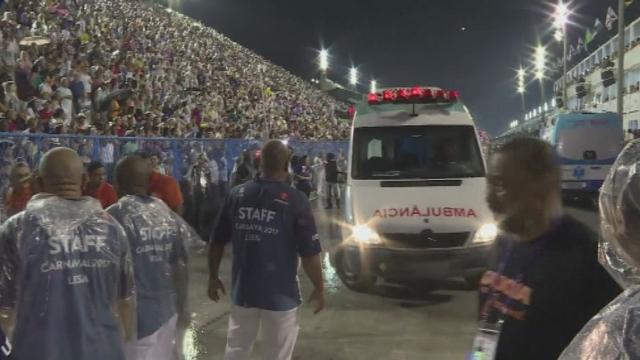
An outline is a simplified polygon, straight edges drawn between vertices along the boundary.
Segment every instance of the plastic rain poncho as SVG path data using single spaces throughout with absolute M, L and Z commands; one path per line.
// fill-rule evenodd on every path
M 0 229 L 0 306 L 3 316 L 15 316 L 12 338 L 15 359 L 80 360 L 120 360 L 125 358 L 123 341 L 135 339 L 135 294 L 131 255 L 123 228 L 102 209 L 99 201 L 88 197 L 72 200 L 42 193 L 32 197 L 24 211 L 7 220 Z
M 195 231 L 178 215 L 174 212 L 162 201 L 156 198 L 129 195 L 122 198 L 115 204 L 106 210 L 122 224 L 129 240 L 133 258 L 137 293 L 138 315 L 138 338 L 142 339 L 154 333 L 176 314 L 188 317 L 186 302 L 187 291 L 188 249 L 203 243 Z
M 640 140 L 629 144 L 623 151 L 612 168 L 601 190 L 600 204 L 601 222 L 600 261 L 621 286 L 626 289 L 620 296 L 607 306 L 587 324 L 564 352 L 560 359 L 593 360 L 610 359 L 623 360 L 640 359 Z

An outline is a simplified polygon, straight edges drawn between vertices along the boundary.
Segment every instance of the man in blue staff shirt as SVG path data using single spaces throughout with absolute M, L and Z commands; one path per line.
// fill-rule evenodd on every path
M 212 235 L 210 250 L 210 274 L 209 297 L 216 302 L 220 300 L 220 292 L 224 293 L 224 286 L 217 276 L 225 245 L 230 242 L 233 246 L 232 285 L 232 305 L 225 358 L 227 360 L 247 360 L 259 329 L 262 326 L 264 358 L 271 360 L 286 360 L 291 359 L 298 333 L 297 310 L 301 302 L 297 278 L 298 258 L 302 259 L 303 268 L 315 287 L 309 300 L 317 302 L 315 314 L 324 308 L 324 290 L 320 255 L 321 249 L 309 202 L 303 193 L 286 184 L 289 155 L 288 149 L 279 141 L 272 140 L 266 143 L 261 153 L 261 177 L 234 188 L 227 200 Z
M 187 309 L 188 258 L 186 246 L 202 242 L 195 231 L 188 225 L 160 199 L 149 196 L 149 181 L 151 169 L 143 158 L 138 156 L 127 156 L 119 162 L 116 168 L 116 187 L 121 200 L 106 210 L 124 227 L 132 250 L 137 293 L 137 310 L 138 340 L 135 347 L 136 360 L 173 360 L 177 350 L 176 345 L 181 343 L 179 335 L 189 324 L 189 315 Z
M 12 328 L 13 356 L 18 359 L 75 360 L 125 360 L 124 342 L 133 338 L 135 331 L 134 285 L 130 250 L 122 227 L 103 209 L 96 199 L 81 196 L 86 177 L 81 160 L 73 150 L 66 148 L 56 148 L 45 154 L 40 165 L 38 182 L 43 192 L 31 198 L 24 211 L 9 219 L 0 229 L 1 270 L 0 275 L 0 309 L 5 333 Z

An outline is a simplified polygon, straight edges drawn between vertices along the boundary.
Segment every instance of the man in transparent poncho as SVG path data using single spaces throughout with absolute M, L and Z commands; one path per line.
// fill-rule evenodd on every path
M 137 293 L 137 312 L 138 340 L 135 346 L 136 360 L 167 360 L 174 359 L 178 349 L 176 345 L 181 345 L 181 335 L 189 323 L 189 314 L 187 310 L 188 256 L 188 246 L 202 242 L 194 230 L 161 200 L 149 195 L 149 183 L 151 168 L 143 158 L 138 156 L 127 156 L 119 162 L 116 168 L 116 186 L 120 200 L 106 210 L 124 227 L 132 250 Z
M 11 336 L 15 359 L 77 360 L 125 360 L 124 342 L 135 338 L 135 294 L 130 250 L 122 227 L 103 209 L 97 200 L 81 195 L 86 178 L 81 160 L 73 150 L 66 148 L 57 148 L 45 153 L 39 168 L 38 182 L 42 192 L 34 196 L 28 203 L 26 209 L 7 220 L 0 229 L 0 312 L 3 329 Z
M 614 165 L 602 189 L 600 199 L 601 224 L 600 261 L 610 273 L 626 290 L 592 319 L 576 337 L 562 355 L 560 359 L 566 360 L 573 359 L 587 360 L 606 359 L 640 359 L 640 140 L 629 144 L 621 154 Z

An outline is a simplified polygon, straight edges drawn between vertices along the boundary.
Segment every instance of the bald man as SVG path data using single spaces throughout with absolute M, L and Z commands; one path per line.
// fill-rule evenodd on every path
M 4 332 L 11 333 L 15 359 L 80 360 L 125 360 L 123 343 L 134 335 L 135 304 L 132 261 L 124 229 L 101 206 L 96 199 L 81 196 L 86 177 L 81 160 L 73 150 L 66 148 L 56 148 L 46 153 L 41 161 L 37 181 L 42 192 L 36 195 L 28 202 L 26 209 L 5 222 L 0 229 L 0 308 Z
M 273 360 L 291 360 L 298 333 L 297 310 L 301 303 L 297 274 L 299 260 L 301 258 L 304 271 L 312 281 L 314 288 L 310 299 L 317 302 L 315 312 L 321 311 L 324 306 L 324 288 L 320 257 L 321 248 L 309 202 L 304 193 L 287 184 L 289 151 L 280 141 L 268 141 L 261 152 L 261 177 L 233 188 L 222 210 L 213 233 L 210 250 L 210 274 L 209 297 L 217 302 L 225 289 L 218 275 L 225 244 L 233 244 L 232 287 L 232 309 L 230 317 L 225 360 L 247 360 L 260 327 L 262 331 L 264 359 Z
M 116 168 L 116 188 L 120 197 L 120 201 L 106 209 L 124 228 L 132 250 L 137 291 L 137 309 L 138 340 L 135 346 L 136 360 L 156 360 L 173 359 L 177 351 L 176 345 L 181 343 L 178 334 L 188 326 L 189 320 L 186 303 L 188 278 L 187 267 L 188 263 L 187 246 L 201 241 L 196 232 L 161 200 L 149 195 L 149 182 L 151 169 L 146 160 L 138 156 L 127 156 L 120 161 Z

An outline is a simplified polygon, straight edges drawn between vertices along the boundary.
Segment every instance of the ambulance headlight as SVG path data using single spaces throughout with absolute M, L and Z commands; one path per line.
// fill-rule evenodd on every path
M 498 229 L 496 225 L 492 223 L 488 223 L 481 226 L 476 232 L 472 242 L 473 245 L 480 245 L 489 244 L 495 241 L 498 235 Z
M 379 236 L 376 231 L 375 231 L 367 225 L 357 225 L 353 227 L 352 232 L 352 237 L 357 243 L 362 244 L 380 244 L 381 240 Z

